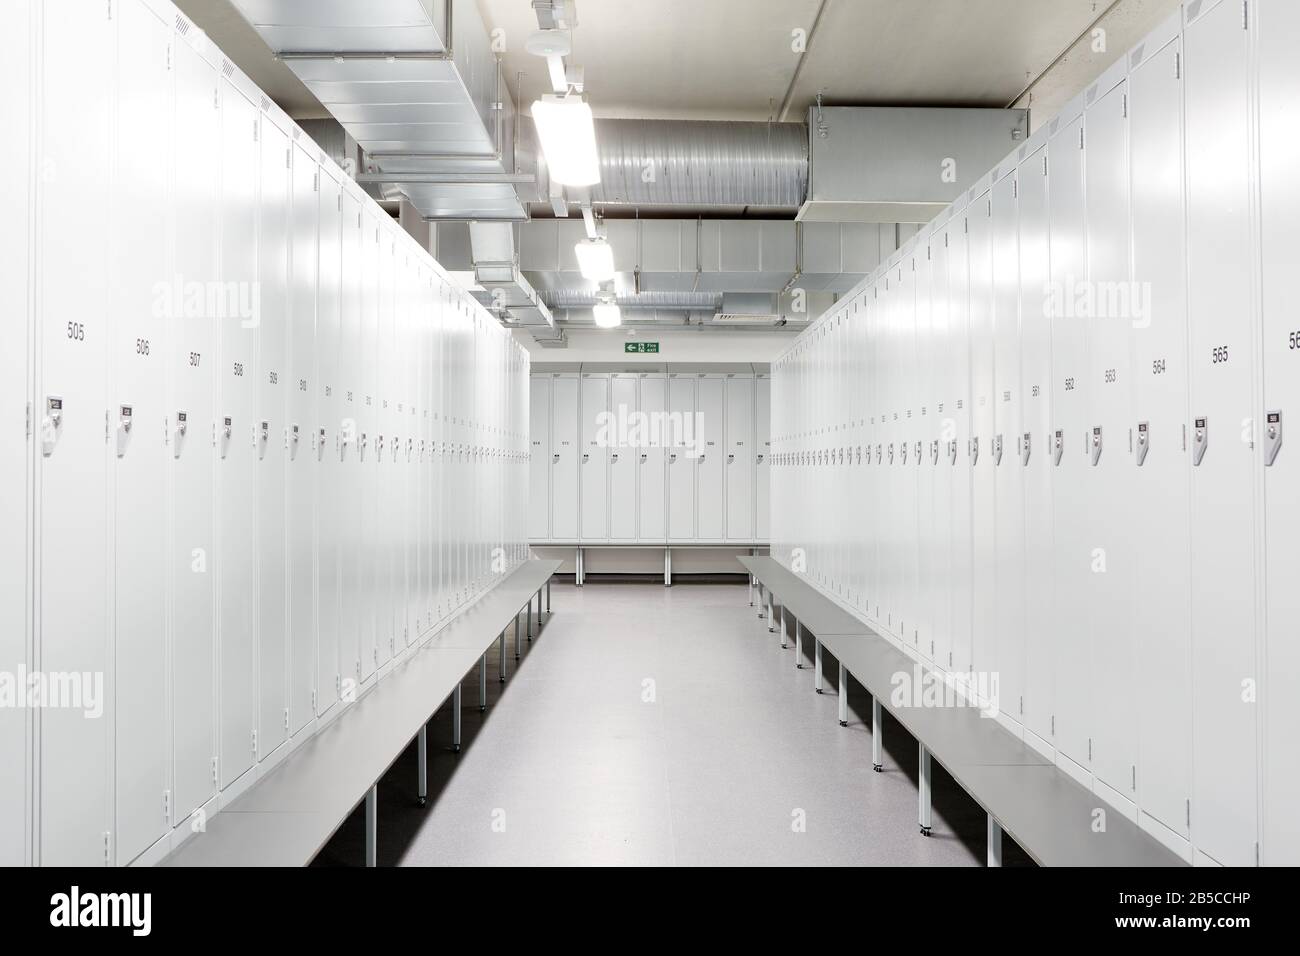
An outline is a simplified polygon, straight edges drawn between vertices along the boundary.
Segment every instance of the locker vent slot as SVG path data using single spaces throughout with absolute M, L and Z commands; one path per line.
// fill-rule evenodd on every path
M 224 77 L 229 78 L 233 75 L 234 67 L 228 60 L 223 60 L 222 67 L 222 73 Z
M 191 28 L 190 22 L 184 17 L 178 14 L 175 18 L 175 31 L 182 36 L 186 36 Z

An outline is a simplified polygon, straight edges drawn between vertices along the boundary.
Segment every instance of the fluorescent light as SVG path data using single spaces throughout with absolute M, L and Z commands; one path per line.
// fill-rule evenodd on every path
M 593 306 L 593 315 L 596 325 L 601 328 L 615 328 L 621 324 L 621 311 L 619 306 L 611 301 L 601 301 Z
M 575 254 L 583 277 L 594 282 L 605 282 L 614 278 L 615 268 L 612 246 L 603 239 L 583 239 L 574 246 Z
M 557 183 L 573 186 L 589 186 L 600 182 L 599 164 L 596 146 L 592 111 L 588 104 L 576 96 L 545 96 L 532 105 L 532 114 L 551 177 Z

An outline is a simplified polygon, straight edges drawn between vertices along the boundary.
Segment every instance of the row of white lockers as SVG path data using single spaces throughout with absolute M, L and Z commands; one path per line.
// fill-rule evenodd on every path
M 23 0 L 7 4 L 1 126 L 19 140 L 0 190 L 4 311 L 11 319 L 0 359 L 0 485 L 0 670 L 103 680 L 99 717 L 76 707 L 0 707 L 0 862 L 83 865 L 152 860 L 209 814 L 346 706 L 451 615 L 526 557 L 528 355 L 437 264 L 169 4 L 160 0 Z
M 721 543 L 754 544 L 768 539 L 770 375 L 747 372 L 585 372 L 535 373 L 531 376 L 530 417 L 531 471 L 528 535 L 532 543 Z
M 996 676 L 1002 723 L 1188 859 L 1234 865 L 1300 863 L 1300 766 L 1295 749 L 1300 712 L 1294 681 L 1300 662 L 1300 449 L 1282 446 L 1282 420 L 1300 414 L 1300 324 L 1294 304 L 1300 209 L 1300 59 L 1300 6 L 1283 0 L 1189 2 L 801 336 L 774 366 L 773 552 L 916 656 L 981 692 Z

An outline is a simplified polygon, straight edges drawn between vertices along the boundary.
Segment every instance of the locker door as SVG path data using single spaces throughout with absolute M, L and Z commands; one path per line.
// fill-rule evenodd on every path
M 34 424 L 38 422 L 37 664 L 45 672 L 104 674 L 108 669 L 108 599 L 107 452 L 105 438 L 109 331 L 105 306 L 109 286 L 107 241 L 93 239 L 67 225 L 88 216 L 104 222 L 108 209 L 112 98 L 111 82 L 85 83 L 85 76 L 112 77 L 113 23 L 90 13 L 80 3 L 58 0 L 41 5 L 47 26 L 41 54 L 40 136 L 38 150 L 36 251 L 38 380 Z M 113 827 L 109 805 L 108 716 L 88 720 L 84 709 L 46 707 L 37 714 L 40 758 L 39 807 L 40 834 L 34 856 L 41 865 L 103 865 L 104 834 Z M 110 702 L 100 698 L 105 716 Z
M 386 232 L 381 231 L 376 255 L 377 315 L 380 372 L 377 385 L 379 413 L 374 464 L 377 501 L 376 520 L 381 531 L 376 540 L 377 589 L 376 600 L 376 660 L 379 667 L 390 660 L 396 648 L 397 595 L 398 567 L 392 527 L 400 520 L 400 508 L 395 498 L 395 474 L 399 441 L 395 364 L 398 348 L 394 318 L 392 241 Z
M 768 543 L 771 533 L 771 467 L 772 445 L 771 427 L 772 409 L 771 405 L 772 380 L 769 375 L 763 374 L 756 377 L 755 383 L 756 395 L 756 415 L 755 444 L 757 452 L 756 471 L 756 512 L 755 537 L 759 542 Z
M 607 375 L 583 374 L 581 381 L 580 406 L 581 410 L 580 507 L 580 537 L 584 542 L 605 540 L 609 537 L 608 518 L 608 468 L 610 448 L 608 435 L 609 395 L 609 379 Z
M 725 436 L 723 465 L 726 485 L 726 539 L 736 541 L 749 541 L 753 539 L 755 450 L 754 407 L 754 378 L 747 376 L 728 376 L 725 380 Z
M 1051 458 L 1050 454 L 1051 330 L 1044 293 L 1049 281 L 1048 194 L 1047 150 L 1045 146 L 1028 155 L 1018 168 L 1020 269 L 1022 433 L 1017 438 L 1018 461 L 1011 463 L 1023 470 L 1025 546 L 1025 729 L 1050 742 L 1052 735 L 1055 609 L 1051 570 L 1052 540 Z
M 1092 442 L 1088 484 L 1089 521 L 1094 550 L 1087 597 L 1096 699 L 1107 703 L 1095 710 L 1092 763 L 1097 779 L 1126 797 L 1135 798 L 1136 689 L 1132 648 L 1132 584 L 1136 570 L 1131 539 L 1132 515 L 1128 504 L 1136 477 L 1129 441 L 1133 426 L 1130 376 L 1133 323 L 1140 318 L 1123 305 L 1124 291 L 1130 289 L 1130 264 L 1127 138 L 1127 83 L 1122 83 L 1094 103 L 1085 114 L 1085 191 L 1089 285 L 1094 293 L 1094 311 L 1087 317 L 1089 349 L 1088 431 Z
M 361 238 L 361 313 L 358 392 L 359 445 L 358 452 L 359 489 L 361 572 L 360 641 L 361 679 L 368 680 L 378 666 L 380 621 L 383 610 L 380 588 L 383 577 L 381 566 L 384 530 L 379 521 L 379 449 L 378 352 L 380 339 L 378 289 L 379 245 L 379 222 L 373 210 L 367 209 L 363 216 Z
M 916 379 L 916 310 L 917 288 L 914 251 L 901 265 L 897 274 L 899 285 L 895 297 L 894 329 L 896 340 L 896 400 L 898 412 L 895 470 L 899 505 L 895 520 L 895 541 L 900 570 L 896 622 L 900 638 L 909 646 L 918 647 L 921 615 L 918 597 L 919 546 L 918 475 L 917 447 L 920 442 L 919 406 L 920 386 Z
M 1189 460 L 1182 436 L 1187 420 L 1187 319 L 1182 170 L 1182 84 L 1175 66 L 1180 48 L 1175 41 L 1130 72 L 1129 117 L 1133 276 L 1149 288 L 1148 314 L 1133 324 L 1132 419 L 1147 447 L 1132 484 L 1134 514 L 1140 516 L 1132 534 L 1135 599 L 1132 629 L 1136 675 L 1143 692 L 1135 695 L 1138 760 L 1138 792 L 1141 809 L 1182 837 L 1188 837 L 1186 806 L 1191 790 L 1190 710 L 1191 704 L 1190 643 Z
M 258 562 L 257 566 L 259 698 L 258 759 L 274 751 L 288 736 L 286 608 L 286 422 L 288 403 L 287 373 L 288 237 L 290 190 L 290 145 L 288 137 L 263 116 L 261 146 L 261 201 L 259 209 L 259 263 L 260 319 L 258 327 L 257 503 Z
M 665 376 L 643 374 L 639 380 L 639 409 L 646 423 L 642 447 L 635 449 L 638 466 L 638 539 L 647 542 L 661 542 L 666 538 L 665 507 L 665 414 L 667 410 L 667 380 Z
M 971 440 L 966 450 L 972 469 L 972 667 L 987 674 L 995 671 L 996 607 L 996 469 L 992 447 L 995 434 L 994 354 L 992 313 L 991 196 L 984 193 L 968 208 L 969 324 L 972 405 Z
M 950 224 L 931 237 L 929 355 L 930 382 L 929 389 L 930 413 L 923 469 L 932 473 L 932 510 L 928 603 L 933 659 L 944 670 L 952 667 L 951 589 L 955 583 L 951 547 L 952 499 L 952 469 L 947 450 L 954 427 L 955 402 L 950 353 L 949 274 Z
M 419 498 L 417 488 L 418 464 L 418 397 L 419 391 L 418 320 L 413 293 L 414 267 L 408 252 L 402 250 L 398 254 L 400 318 L 403 338 L 403 391 L 405 399 L 404 424 L 404 447 L 402 465 L 406 520 L 403 524 L 406 577 L 403 628 L 404 644 L 409 645 L 415 641 L 418 631 L 420 569 L 416 530 L 419 519 Z
M 255 659 L 256 614 L 255 455 L 258 380 L 256 364 L 257 327 L 250 317 L 223 316 L 219 324 L 221 362 L 217 377 L 217 496 L 219 593 L 220 783 L 224 790 L 252 765 L 257 714 Z M 260 111 L 224 79 L 222 83 L 223 153 L 221 215 L 221 272 L 226 288 L 253 289 L 257 278 L 257 219 Z
M 340 675 L 339 646 L 339 555 L 341 546 L 338 513 L 340 502 L 339 451 L 339 379 L 341 188 L 331 171 L 322 166 L 319 178 L 319 244 L 316 339 L 316 416 L 310 448 L 316 460 L 317 488 L 317 548 L 316 619 L 318 623 L 317 649 L 316 714 L 323 715 L 338 702 Z
M 1260 446 L 1264 456 L 1264 538 L 1267 563 L 1264 657 L 1268 665 L 1263 691 L 1263 778 L 1262 863 L 1292 865 L 1300 862 L 1300 834 L 1292 816 L 1300 793 L 1300 767 L 1295 759 L 1295 730 L 1300 724 L 1300 704 L 1286 681 L 1300 670 L 1300 642 L 1294 640 L 1300 615 L 1300 596 L 1294 583 L 1300 570 L 1300 466 L 1296 445 L 1273 452 L 1267 428 L 1300 420 L 1300 322 L 1296 321 L 1292 291 L 1297 254 L 1295 224 L 1300 216 L 1300 194 L 1293 176 L 1297 165 L 1295 98 L 1300 64 L 1293 53 L 1300 33 L 1300 8 L 1294 5 L 1273 5 L 1263 11 L 1260 32 L 1260 129 L 1263 292 L 1263 402 Z M 1281 421 L 1269 422 L 1269 413 L 1278 413 Z
M 695 479 L 697 446 L 701 438 L 696 425 L 695 407 L 696 397 L 696 379 L 670 373 L 668 380 L 668 402 L 672 440 L 667 450 L 668 498 L 668 536 L 670 540 L 687 541 L 695 538 Z
M 935 468 L 932 463 L 931 444 L 936 438 L 934 394 L 936 386 L 932 365 L 934 347 L 931 311 L 931 282 L 932 250 L 928 240 L 915 251 L 914 360 L 910 370 L 914 390 L 911 451 L 908 458 L 916 489 L 916 529 L 915 536 L 916 568 L 914 609 L 909 615 L 914 644 L 924 659 L 932 659 L 934 654 L 934 588 L 942 572 L 938 569 L 935 548 L 935 505 L 934 496 Z
M 1223 1 L 1190 24 L 1185 31 L 1185 118 L 1190 344 L 1190 444 L 1192 448 L 1192 641 L 1194 774 L 1191 813 L 1195 846 L 1222 865 L 1250 865 L 1256 861 L 1256 708 L 1242 700 L 1256 676 L 1255 549 L 1254 521 L 1255 457 L 1251 444 L 1253 338 L 1257 333 L 1255 302 L 1244 291 L 1253 288 L 1252 252 L 1253 246 L 1248 32 L 1242 29 L 1242 7 Z M 1198 434 L 1204 438 L 1204 455 L 1196 451 Z
M 1093 541 L 1086 502 L 1091 467 L 1084 448 L 1087 436 L 1088 353 L 1087 326 L 1068 305 L 1075 297 L 1074 285 L 1086 274 L 1082 136 L 1083 120 L 1079 118 L 1061 128 L 1048 143 L 1051 283 L 1062 299 L 1052 312 L 1052 445 L 1042 450 L 1052 456 L 1053 540 L 1052 572 L 1055 598 L 1055 742 L 1057 753 L 1082 768 L 1090 767 L 1089 746 L 1093 692 L 1092 661 L 1087 623 Z
M 951 386 L 949 397 L 952 425 L 949 469 L 951 473 L 950 554 L 951 579 L 951 668 L 968 673 L 972 668 L 973 593 L 972 520 L 973 472 L 968 451 L 972 434 L 969 270 L 966 223 L 971 211 L 968 207 L 958 223 L 955 219 L 949 230 L 949 276 L 948 343 L 946 349 Z
M 720 376 L 706 375 L 699 377 L 697 382 L 698 436 L 699 455 L 696 459 L 697 481 L 697 514 L 696 519 L 697 537 L 702 540 L 722 540 L 724 532 L 724 400 L 724 379 Z
M 552 457 L 550 435 L 550 405 L 551 375 L 532 375 L 529 380 L 529 428 L 531 456 L 529 466 L 529 518 L 528 533 L 530 540 L 541 541 L 551 537 L 550 517 Z
M 293 149 L 292 189 L 289 408 L 287 427 L 289 449 L 287 510 L 289 553 L 290 670 L 289 681 L 290 733 L 298 733 L 313 717 L 311 695 L 315 680 L 315 635 L 317 626 L 314 594 L 316 539 L 316 460 L 312 450 L 314 444 L 316 372 L 313 366 L 315 347 L 318 206 L 317 201 L 317 162 L 304 148 Z
M 610 404 L 614 422 L 617 427 L 611 429 L 611 440 L 609 474 L 610 504 L 610 538 L 625 541 L 635 540 L 637 533 L 637 495 L 638 455 L 642 450 L 639 437 L 630 433 L 631 426 L 623 423 L 639 422 L 637 399 L 639 378 L 633 374 L 616 374 L 611 377 Z
M 992 191 L 993 323 L 995 354 L 995 424 L 994 445 L 990 450 L 996 477 L 996 656 L 993 663 L 1000 676 L 1000 713 L 1016 721 L 1023 720 L 1025 641 L 1024 471 L 1019 458 L 1017 437 L 1022 435 L 1023 400 L 1021 396 L 1018 257 L 1017 196 L 1016 177 L 1014 173 L 995 184 Z
M 554 539 L 564 541 L 576 541 L 578 537 L 578 419 L 578 378 L 570 375 L 557 375 L 552 382 L 551 457 L 551 488 L 552 492 L 551 515 L 551 532 Z
M 0 426 L 8 436 L 27 432 L 25 413 L 31 398 L 28 362 L 32 352 L 29 269 L 31 250 L 30 150 L 26 148 L 10 159 L 8 175 L 0 194 L 0 309 L 10 318 L 9 345 L 0 355 Z M 32 666 L 29 641 L 31 581 L 29 528 L 30 500 L 28 445 L 10 440 L 0 452 L 0 495 L 9 505 L 0 510 L 0 660 L 3 667 Z M 30 766 L 28 713 L 23 708 L 0 709 L 0 762 L 9 769 L 0 785 L 0 866 L 18 866 L 30 861 L 27 847 L 30 823 Z M 9 92 L 0 105 L 0 123 L 30 144 L 32 113 L 31 76 L 33 10 L 29 0 L 8 7 L 9 29 L 21 41 L 11 44 L 0 66 L 0 81 Z
M 164 120 L 171 105 L 168 47 L 171 29 L 137 0 L 121 5 L 118 29 L 118 97 L 111 247 L 113 251 L 109 305 L 113 327 L 111 428 L 115 455 L 114 536 L 115 627 L 114 644 L 116 858 L 125 864 L 158 840 L 169 826 L 160 801 L 168 785 L 168 724 L 166 674 L 166 538 L 165 503 L 167 419 L 165 385 L 169 328 L 184 322 L 181 316 L 171 323 L 156 301 L 158 277 L 168 275 L 170 263 L 168 177 L 158 175 L 171 161 L 169 126 Z
M 361 562 L 359 552 L 362 544 L 360 534 L 361 468 L 359 462 L 360 423 L 359 378 L 361 268 L 361 214 L 359 201 L 347 190 L 343 191 L 341 210 L 341 299 L 339 355 L 340 417 L 338 422 L 339 496 L 332 517 L 338 523 L 341 545 L 340 558 L 339 655 L 342 678 L 360 683 Z

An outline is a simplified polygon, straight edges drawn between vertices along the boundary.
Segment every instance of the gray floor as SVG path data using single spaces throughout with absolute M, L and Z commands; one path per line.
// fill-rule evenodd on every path
M 554 615 L 501 685 L 491 654 L 488 710 L 480 715 L 475 677 L 463 685 L 465 746 L 459 755 L 449 753 L 450 716 L 445 707 L 430 725 L 430 804 L 422 810 L 414 805 L 415 759 L 413 747 L 400 757 L 380 784 L 379 863 L 385 865 L 979 865 L 984 859 L 984 814 L 936 767 L 933 835 L 927 839 L 917 833 L 916 743 L 887 717 L 885 773 L 871 772 L 869 697 L 850 681 L 850 726 L 838 727 L 834 660 L 827 656 L 826 694 L 812 692 L 811 645 L 802 671 L 750 607 L 744 585 L 619 584 L 590 581 L 581 590 L 557 581 L 553 588 Z M 362 861 L 362 819 L 358 811 L 316 859 L 316 865 L 354 865 Z M 1007 841 L 1005 863 L 1025 862 L 1015 846 Z

